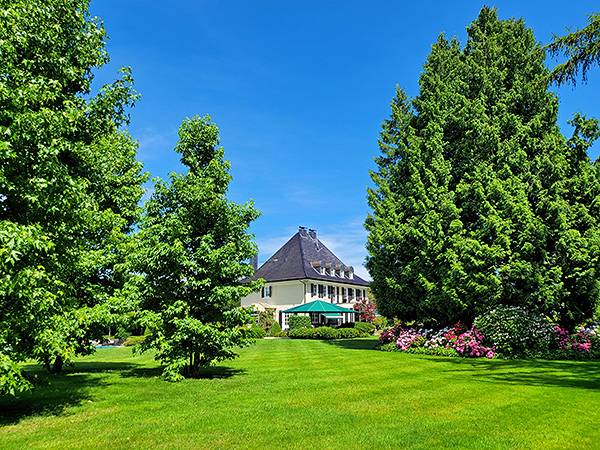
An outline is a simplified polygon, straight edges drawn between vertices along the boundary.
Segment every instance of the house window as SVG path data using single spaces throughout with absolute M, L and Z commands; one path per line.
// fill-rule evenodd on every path
M 354 289 L 352 288 L 348 288 L 348 295 L 349 301 L 352 301 L 354 298 Z
M 317 286 L 315 284 L 311 284 L 311 297 L 315 297 L 317 294 Z
M 324 293 L 324 285 L 319 284 L 318 287 L 318 296 L 319 298 L 323 298 L 325 294 Z
M 347 302 L 347 289 L 343 287 L 342 288 L 342 302 L 345 303 Z
M 330 302 L 334 303 L 336 299 L 335 292 L 335 287 L 333 286 L 327 286 L 327 290 L 328 298 L 332 301 Z
M 270 286 L 264 286 L 262 289 L 262 298 L 271 298 L 272 292 L 272 287 Z
M 340 288 L 338 287 L 336 287 L 336 303 L 339 303 L 340 301 Z
M 318 324 L 319 322 L 320 317 L 320 313 L 312 312 L 310 314 L 311 319 L 311 323 L 314 324 Z

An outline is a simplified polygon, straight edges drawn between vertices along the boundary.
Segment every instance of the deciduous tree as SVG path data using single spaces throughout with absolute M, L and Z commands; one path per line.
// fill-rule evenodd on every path
M 57 371 L 77 353 L 90 351 L 89 339 L 98 333 L 116 305 L 122 304 L 118 291 L 123 284 L 117 268 L 138 213 L 137 203 L 143 193 L 142 184 L 146 178 L 135 156 L 137 145 L 129 135 L 118 129 L 129 120 L 124 110 L 137 99 L 128 68 L 123 70 L 123 75 L 94 96 L 91 87 L 93 71 L 109 61 L 104 46 L 106 35 L 101 22 L 89 16 L 87 0 L 0 0 L 0 223 L 0 354 L 10 347 L 6 355 L 13 363 L 31 356 Z
M 175 149 L 181 156 L 181 161 L 189 170 L 184 174 L 170 173 L 170 183 L 155 179 L 155 191 L 148 202 L 137 240 L 132 267 L 140 275 L 137 281 L 142 301 L 143 324 L 151 331 L 142 345 L 142 350 L 156 349 L 156 359 L 166 364 L 165 376 L 174 381 L 186 376 L 196 377 L 200 367 L 235 357 L 232 347 L 248 345 L 252 340 L 249 329 L 243 326 L 251 322 L 251 315 L 240 307 L 241 298 L 261 288 L 262 280 L 241 285 L 240 280 L 253 275 L 253 267 L 247 262 L 256 252 L 256 246 L 248 230 L 249 224 L 260 215 L 251 202 L 240 206 L 226 199 L 226 195 L 230 179 L 229 170 L 230 166 L 219 143 L 218 128 L 206 117 L 185 120 L 179 131 L 179 141 Z

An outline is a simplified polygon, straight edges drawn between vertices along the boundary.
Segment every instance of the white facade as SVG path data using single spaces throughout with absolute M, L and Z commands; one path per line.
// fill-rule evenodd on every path
M 288 315 L 282 311 L 317 300 L 329 302 L 348 309 L 352 312 L 353 304 L 360 298 L 368 298 L 368 287 L 331 282 L 327 283 L 320 280 L 310 280 L 296 280 L 267 282 L 261 291 L 244 297 L 241 302 L 242 307 L 254 306 L 259 311 L 273 310 L 275 320 L 279 322 L 283 330 L 288 329 Z M 339 323 L 354 322 L 354 313 L 349 312 L 348 314 L 343 314 L 344 318 Z M 316 314 L 311 319 L 315 326 L 323 319 Z

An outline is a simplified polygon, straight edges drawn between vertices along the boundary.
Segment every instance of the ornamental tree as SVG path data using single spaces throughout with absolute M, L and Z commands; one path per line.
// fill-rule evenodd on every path
M 356 312 L 356 316 L 359 322 L 367 322 L 372 323 L 377 313 L 377 308 L 376 304 L 372 302 L 369 299 L 361 298 L 354 303 L 353 308 Z
M 90 351 L 89 340 L 100 335 L 103 326 L 123 304 L 120 293 L 126 274 L 118 275 L 118 267 L 126 250 L 127 236 L 137 220 L 137 203 L 143 192 L 142 183 L 147 179 L 135 157 L 137 145 L 129 135 L 119 129 L 128 119 L 125 109 L 137 100 L 128 68 L 122 76 L 93 96 L 91 88 L 92 72 L 109 61 L 104 46 L 106 34 L 100 20 L 89 17 L 87 0 L 0 0 L 2 18 L 0 22 L 0 199 L 0 357 L 5 369 L 26 358 L 34 358 L 56 372 L 77 353 Z M 19 386 L 12 386 L 11 392 L 19 391 Z M 15 371 L 13 380 L 22 380 Z
M 422 70 L 419 95 L 412 100 L 399 88 L 391 104 L 392 116 L 384 122 L 379 143 L 381 155 L 375 159 L 379 170 L 371 174 L 375 186 L 368 189 L 368 201 L 372 211 L 366 221 L 369 254 L 366 265 L 373 279 L 370 287 L 376 298 L 380 315 L 425 323 L 469 322 L 495 305 L 520 306 L 537 314 L 544 314 L 569 326 L 597 313 L 600 290 L 597 274 L 600 268 L 599 187 L 596 165 L 591 163 L 586 151 L 598 134 L 597 122 L 578 115 L 573 118 L 574 135 L 566 140 L 557 127 L 558 99 L 539 81 L 550 73 L 544 63 L 545 55 L 522 20 L 499 21 L 495 9 L 484 8 L 469 28 L 465 47 L 440 35 Z
M 252 237 L 248 232 L 249 224 L 260 215 L 251 202 L 241 205 L 228 201 L 226 195 L 231 177 L 229 173 L 230 166 L 219 143 L 219 132 L 209 117 L 185 119 L 179 131 L 179 141 L 175 149 L 181 156 L 181 161 L 189 170 L 184 174 L 170 173 L 170 182 L 155 179 L 155 191 L 145 206 L 145 212 L 136 241 L 136 249 L 131 260 L 132 270 L 140 274 L 135 282 L 141 299 L 142 323 L 150 332 L 141 347 L 142 351 L 156 349 L 156 359 L 166 364 L 165 376 L 172 380 L 198 376 L 199 367 L 235 357 L 232 347 L 248 345 L 253 340 L 246 325 L 251 321 L 250 313 L 240 307 L 241 298 L 262 288 L 263 280 L 241 284 L 240 279 L 253 276 L 253 267 L 246 262 L 258 251 Z

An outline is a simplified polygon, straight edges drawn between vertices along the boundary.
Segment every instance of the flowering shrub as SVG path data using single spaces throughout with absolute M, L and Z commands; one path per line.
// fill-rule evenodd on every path
M 448 328 L 435 332 L 429 329 L 419 329 L 411 328 L 405 329 L 398 325 L 389 330 L 384 330 L 380 336 L 380 341 L 383 349 L 389 350 L 392 342 L 395 342 L 395 349 L 402 351 L 409 351 L 413 353 L 436 354 L 442 356 L 458 356 L 456 355 L 479 357 L 483 356 L 490 358 L 495 356 L 494 349 L 482 345 L 483 339 L 483 335 L 474 327 L 467 331 L 463 324 L 458 323 L 452 328 Z M 418 347 L 423 349 L 417 351 Z
M 402 330 L 399 335 L 396 341 L 396 346 L 402 350 L 406 350 L 411 347 L 413 343 L 417 346 L 422 346 L 426 340 L 425 338 L 413 329 L 407 330 Z
M 470 330 L 459 335 L 454 343 L 454 347 L 461 355 L 465 356 L 480 357 L 492 358 L 495 356 L 494 347 L 490 348 L 482 345 L 484 338 L 483 334 L 473 326 Z
M 457 323 L 454 327 L 437 330 L 409 327 L 405 328 L 398 324 L 380 334 L 381 349 L 385 351 L 402 351 L 407 353 L 446 356 L 479 357 L 493 358 L 497 356 L 508 357 L 520 357 L 541 359 L 574 360 L 596 358 L 600 359 L 600 323 L 577 327 L 571 334 L 565 329 L 551 324 L 549 320 L 534 315 L 521 308 L 515 307 L 500 307 L 491 311 L 488 315 L 478 317 L 472 327 L 468 330 L 462 323 Z M 486 333 L 479 326 L 485 327 Z
M 590 352 L 592 345 L 590 338 L 592 333 L 579 326 L 576 330 L 578 332 L 570 337 L 568 331 L 558 326 L 554 327 L 556 335 L 555 339 L 559 349 L 564 349 L 575 350 L 584 353 Z
M 539 349 L 547 349 L 554 340 L 555 332 L 553 325 L 547 318 L 535 315 L 520 307 L 508 307 L 500 306 L 485 314 L 477 317 L 474 322 L 474 326 L 485 336 L 485 343 L 489 346 L 495 348 L 496 352 L 508 357 L 521 354 L 526 350 L 534 348 Z
M 382 345 L 394 342 L 398 339 L 400 332 L 403 331 L 402 327 L 398 324 L 391 328 L 392 329 L 384 330 L 382 331 L 379 337 L 379 339 Z

